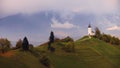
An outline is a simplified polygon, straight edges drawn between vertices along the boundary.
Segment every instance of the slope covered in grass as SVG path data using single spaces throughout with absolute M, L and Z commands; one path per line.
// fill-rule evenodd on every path
M 51 67 L 49 68 L 97 68 L 120 68 L 120 50 L 119 46 L 112 45 L 104 42 L 95 38 L 93 38 L 89 39 L 88 37 L 84 37 L 74 42 L 75 46 L 75 52 L 67 52 L 63 50 L 63 46 L 67 43 L 59 41 L 58 41 L 51 45 L 55 48 L 55 52 L 51 52 L 47 50 L 47 44 L 43 44 L 42 46 L 36 47 L 34 52 L 27 52 L 16 50 L 11 51 L 5 54 L 0 55 L 0 68 L 48 68 L 39 62 L 41 61 L 39 60 L 41 55 L 45 55 L 50 61 Z
M 25 52 L 17 50 L 16 50 L 11 52 L 15 53 L 13 54 L 12 55 L 8 57 L 8 55 L 7 57 L 5 53 L 5 55 L 1 55 L 0 58 L 0 68 L 47 68 L 45 67 L 40 63 L 39 58 L 35 56 L 31 53 L 29 52 Z
M 111 65 L 117 66 L 116 67 L 116 68 L 120 67 L 119 64 L 120 66 L 120 50 L 117 46 L 116 48 L 116 45 L 112 45 L 100 40 L 96 39 L 97 38 L 92 38 L 90 39 L 86 37 L 85 37 L 81 39 L 76 41 L 76 45 L 78 46 L 76 46 L 78 49 L 82 47 L 87 47 L 91 49 L 96 52 L 102 56 L 111 63 Z M 104 61 L 103 63 L 105 63 Z
M 56 51 L 53 53 L 49 52 L 47 49 L 47 44 L 39 47 L 37 48 L 45 52 L 49 57 L 52 63 L 55 68 L 97 68 L 95 67 L 100 68 L 120 68 L 120 49 L 110 44 L 104 42 L 100 40 L 93 38 L 89 39 L 88 37 L 84 37 L 76 41 L 75 42 L 75 52 L 71 53 L 66 52 L 61 49 L 62 47 L 63 46 L 59 44 L 63 42 L 55 42 L 52 46 L 56 48 Z

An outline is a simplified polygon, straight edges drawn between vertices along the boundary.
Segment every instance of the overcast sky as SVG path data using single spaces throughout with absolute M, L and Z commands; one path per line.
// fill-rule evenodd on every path
M 13 41 L 15 41 L 19 39 L 20 38 L 24 38 L 22 37 L 26 36 L 28 37 L 30 41 L 35 41 L 40 42 L 47 41 L 49 36 L 50 31 L 52 30 L 55 32 L 55 36 L 58 37 L 62 38 L 68 36 L 70 36 L 76 39 L 87 34 L 87 27 L 89 23 L 91 23 L 93 30 L 95 27 L 99 27 L 102 32 L 113 35 L 119 37 L 120 37 L 120 23 L 119 0 L 0 0 L 0 36 L 3 37 L 7 38 Z

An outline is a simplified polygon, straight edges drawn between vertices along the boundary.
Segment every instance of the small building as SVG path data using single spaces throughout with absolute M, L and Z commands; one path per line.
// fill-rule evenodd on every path
M 89 38 L 90 38 L 95 35 L 94 31 L 92 29 L 91 25 L 89 23 L 88 28 L 88 34 Z

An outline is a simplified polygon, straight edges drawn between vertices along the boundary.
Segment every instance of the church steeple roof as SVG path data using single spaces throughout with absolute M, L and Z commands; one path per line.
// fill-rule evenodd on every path
M 88 28 L 91 28 L 91 25 L 89 23 Z

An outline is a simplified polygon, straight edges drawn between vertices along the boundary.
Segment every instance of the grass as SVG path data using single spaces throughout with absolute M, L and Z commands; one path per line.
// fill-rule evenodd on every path
M 28 68 L 26 65 L 21 62 L 18 61 L 21 59 L 16 60 L 18 59 L 14 60 L 16 59 L 12 57 L 14 56 L 8 56 L 10 57 L 6 56 L 6 54 L 1 56 L 0 57 L 0 67 L 3 68 Z
M 47 68 L 43 66 L 39 61 L 39 57 L 34 56 L 34 55 L 29 52 L 25 52 L 17 50 L 15 50 L 14 53 L 14 55 L 12 55 L 9 57 L 4 56 L 0 56 L 0 67 L 3 68 Z
M 60 46 L 56 43 L 55 42 L 52 46 L 56 48 L 56 52 L 54 53 L 52 53 L 46 50 L 47 48 L 46 44 L 45 46 L 41 46 L 37 48 L 44 51 L 46 51 L 46 52 L 55 68 L 97 68 L 95 67 L 100 68 L 120 68 L 120 49 L 117 47 L 110 44 L 104 42 L 100 40 L 93 38 L 89 39 L 88 37 L 84 37 L 79 40 L 75 41 L 75 53 L 67 53 L 63 51 L 60 48 L 62 47 Z
M 67 43 L 60 42 L 56 42 L 53 44 L 52 45 L 55 49 L 56 51 L 53 53 L 47 50 L 47 44 L 40 46 L 35 48 L 35 51 L 31 53 L 32 52 L 27 52 L 16 50 L 10 51 L 5 54 L 0 55 L 0 67 L 3 68 L 47 68 L 42 64 L 41 64 L 39 60 L 41 55 L 47 55 L 47 56 L 50 60 L 51 68 L 97 68 L 120 68 L 120 47 L 118 46 L 112 45 L 104 42 L 95 38 L 92 38 L 90 39 L 86 36 L 74 42 L 75 44 L 75 52 L 65 52 L 65 51 L 61 49 L 64 43 L 65 44 Z
M 88 39 L 83 41 L 81 40 L 76 41 L 76 44 L 80 44 L 76 46 L 79 48 L 81 48 L 81 46 L 84 46 L 90 48 L 96 52 L 101 55 L 107 60 L 111 63 L 111 65 L 115 66 L 115 68 L 120 68 L 119 64 L 120 66 L 120 49 L 114 45 L 114 46 L 110 44 L 104 42 L 100 40 L 93 38 L 92 39 Z M 103 63 L 105 63 L 104 61 Z

